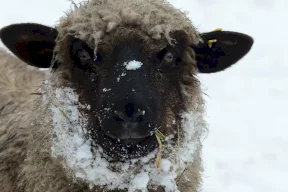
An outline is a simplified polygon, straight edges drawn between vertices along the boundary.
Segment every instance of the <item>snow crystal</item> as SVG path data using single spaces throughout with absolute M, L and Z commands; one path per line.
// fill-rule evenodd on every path
M 162 169 L 163 171 L 168 173 L 172 164 L 171 163 L 168 159 L 162 159 L 161 164 Z
M 123 72 L 117 79 L 117 83 L 118 82 L 120 81 L 120 77 L 122 77 L 126 76 L 126 73 Z
M 131 182 L 131 188 L 129 188 L 129 191 L 133 192 L 137 190 L 138 188 L 138 190 L 142 190 L 147 191 L 147 185 L 149 181 L 149 177 L 148 172 L 143 172 L 141 173 L 140 173 L 133 178 Z
M 129 61 L 128 63 L 126 62 L 123 64 L 125 65 L 127 70 L 135 70 L 140 68 L 140 67 L 144 64 L 138 61 L 132 60 L 134 61 Z
M 102 91 L 105 92 L 111 91 L 111 88 L 107 89 L 108 88 L 103 88 Z

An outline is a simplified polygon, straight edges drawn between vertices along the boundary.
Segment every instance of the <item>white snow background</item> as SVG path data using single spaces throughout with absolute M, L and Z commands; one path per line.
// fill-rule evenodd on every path
M 254 37 L 255 42 L 250 53 L 233 67 L 224 72 L 213 74 L 200 75 L 205 92 L 209 95 L 206 99 L 210 132 L 204 143 L 203 155 L 205 170 L 203 188 L 203 192 L 288 192 L 288 116 L 288 74 L 288 36 L 288 0 L 282 0 L 184 0 L 169 0 L 172 4 L 181 9 L 189 12 L 189 16 L 197 28 L 203 33 L 220 27 L 224 29 L 246 33 Z M 13 23 L 30 22 L 35 22 L 52 26 L 56 24 L 58 20 L 70 6 L 70 2 L 66 0 L 10 0 L 1 0 L 0 13 L 0 28 Z

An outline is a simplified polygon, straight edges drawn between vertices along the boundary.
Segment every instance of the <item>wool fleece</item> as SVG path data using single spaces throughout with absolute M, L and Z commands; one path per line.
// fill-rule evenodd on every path
M 206 124 L 204 120 L 205 108 L 199 81 L 196 76 L 197 72 L 194 52 L 191 47 L 198 44 L 200 40 L 199 34 L 185 13 L 180 11 L 164 0 L 90 0 L 82 3 L 66 14 L 55 27 L 58 32 L 51 66 L 60 64 L 57 70 L 51 69 L 50 73 L 45 77 L 45 72 L 40 72 L 27 66 L 4 53 L 0 58 L 0 107 L 1 111 L 0 142 L 1 151 L 0 160 L 0 184 L 5 192 L 15 191 L 24 192 L 38 191 L 45 192 L 95 192 L 112 191 L 116 192 L 127 191 L 131 192 L 138 191 L 196 192 L 200 191 L 202 166 L 201 153 L 203 138 L 206 132 Z M 154 166 L 159 148 L 152 152 L 148 156 L 123 162 L 115 162 L 104 154 L 100 147 L 96 145 L 96 152 L 91 150 L 92 146 L 91 139 L 87 136 L 86 115 L 81 113 L 82 108 L 90 110 L 88 105 L 79 102 L 77 93 L 69 80 L 70 74 L 67 66 L 68 48 L 67 42 L 70 36 L 80 39 L 88 44 L 96 54 L 99 46 L 108 35 L 125 32 L 125 29 L 142 34 L 146 42 L 153 42 L 149 44 L 154 47 L 153 41 L 164 42 L 172 46 L 179 43 L 172 34 L 182 36 L 187 47 L 183 52 L 183 62 L 186 62 L 183 78 L 179 84 L 184 108 L 178 118 L 172 113 L 164 119 L 167 123 L 166 130 L 163 130 L 165 137 L 160 171 Z M 17 75 L 6 76 L 7 72 L 12 71 Z M 9 62 L 2 60 L 5 57 L 9 58 Z M 10 103 L 1 104 L 5 102 L 11 102 L 11 108 L 8 109 Z M 19 70 L 19 62 L 23 67 Z M 23 89 L 23 95 L 18 92 Z M 17 62 L 14 66 L 11 62 Z

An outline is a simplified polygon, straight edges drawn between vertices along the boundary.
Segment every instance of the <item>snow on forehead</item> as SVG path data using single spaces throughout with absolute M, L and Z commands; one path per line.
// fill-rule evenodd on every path
M 125 61 L 124 66 L 126 66 L 126 69 L 129 70 L 135 70 L 140 68 L 140 67 L 144 64 L 138 61 L 134 60 L 132 61 L 126 62 Z

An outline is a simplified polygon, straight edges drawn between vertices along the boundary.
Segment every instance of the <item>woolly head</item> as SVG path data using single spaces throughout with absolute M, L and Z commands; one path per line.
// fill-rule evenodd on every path
M 147 172 L 137 174 L 150 175 L 150 185 L 166 185 L 171 191 L 176 182 L 167 184 L 167 180 L 174 181 L 177 176 L 177 170 L 184 171 L 187 165 L 194 161 L 201 148 L 201 138 L 206 127 L 203 119 L 204 105 L 200 84 L 197 78 L 197 73 L 209 73 L 222 71 L 235 63 L 249 51 L 253 43 L 253 39 L 247 35 L 235 32 L 217 31 L 202 34 L 198 33 L 186 15 L 163 0 L 148 1 L 144 0 L 91 0 L 81 4 L 61 19 L 59 24 L 54 28 L 36 24 L 22 24 L 12 25 L 2 29 L 0 36 L 5 45 L 17 56 L 29 64 L 34 66 L 51 69 L 51 75 L 46 86 L 46 91 L 53 104 L 52 110 L 53 122 L 53 137 L 55 155 L 66 158 L 66 164 L 80 177 L 103 186 L 109 184 L 111 188 L 129 188 L 129 174 L 140 167 Z M 106 158 L 105 163 L 94 161 L 93 166 L 116 170 L 121 165 L 122 174 L 111 173 L 111 178 L 119 182 L 111 186 L 111 179 L 101 180 L 99 169 L 97 170 L 98 176 L 76 172 L 92 163 L 82 164 L 70 157 L 69 151 L 75 155 L 84 151 L 93 153 L 83 159 Z M 163 171 L 162 184 L 158 176 L 152 169 L 151 159 L 155 158 L 155 151 L 158 146 L 156 131 L 164 135 L 166 144 L 163 154 L 166 164 L 173 164 Z M 111 158 L 122 161 L 115 164 L 111 163 Z M 82 143 L 88 143 L 88 147 L 83 147 Z M 178 159 L 182 159 L 178 167 Z M 142 164 L 149 163 L 146 167 Z M 170 175 L 164 174 L 171 171 Z

